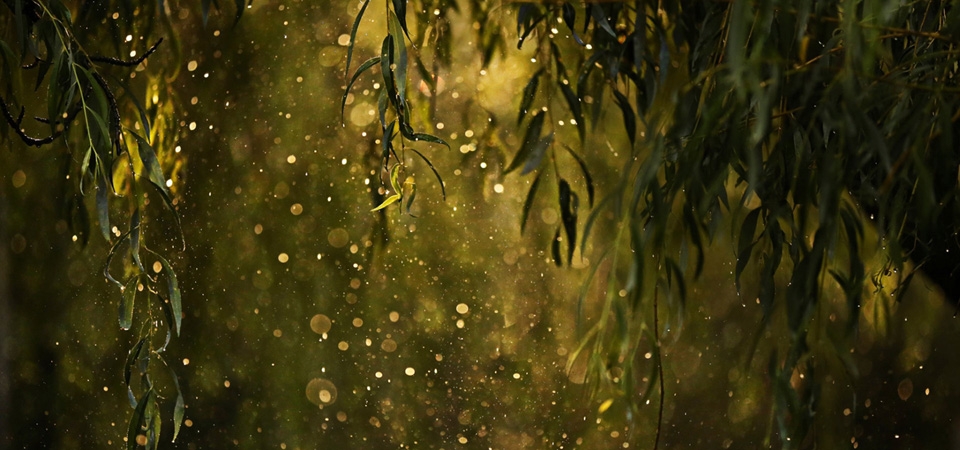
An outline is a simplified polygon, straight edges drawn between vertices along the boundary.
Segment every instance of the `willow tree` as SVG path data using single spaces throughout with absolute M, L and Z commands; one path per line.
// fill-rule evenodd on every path
M 522 233 L 535 203 L 554 202 L 561 219 L 546 247 L 558 267 L 589 259 L 589 277 L 578 304 L 597 307 L 596 319 L 583 321 L 581 346 L 571 353 L 567 370 L 584 365 L 595 390 L 615 390 L 633 411 L 648 400 L 666 401 L 660 352 L 665 321 L 679 328 L 692 304 L 711 301 L 687 289 L 711 261 L 704 253 L 718 237 L 731 236 L 737 261 L 730 280 L 743 297 L 763 307 L 753 342 L 738 357 L 767 359 L 778 433 L 787 448 L 805 441 L 815 412 L 824 361 L 839 361 L 855 377 L 847 358 L 866 302 L 901 296 L 917 271 L 925 272 L 955 302 L 960 290 L 953 273 L 960 263 L 957 155 L 953 142 L 960 88 L 957 78 L 960 7 L 956 2 L 806 1 L 532 3 L 364 1 L 358 4 L 345 55 L 342 112 L 351 104 L 353 85 L 366 76 L 377 79 L 379 137 L 371 146 L 383 189 L 371 191 L 384 245 L 388 234 L 386 214 L 398 207 L 407 213 L 418 194 L 416 181 L 436 177 L 440 196 L 445 196 L 444 175 L 413 143 L 448 146 L 431 125 L 437 104 L 413 95 L 415 81 L 430 100 L 441 90 L 439 71 L 455 73 L 453 28 L 463 14 L 471 19 L 483 69 L 515 47 L 532 53 L 536 68 L 515 100 L 516 115 L 487 118 L 482 144 L 502 152 L 502 173 L 531 180 L 517 228 Z M 178 174 L 186 160 L 176 149 L 178 99 L 168 86 L 181 62 L 177 32 L 169 23 L 178 6 L 167 3 L 83 3 L 69 8 L 58 1 L 5 0 L 0 50 L 3 57 L 2 130 L 9 147 L 52 146 L 69 156 L 63 166 L 64 212 L 78 240 L 99 233 L 110 245 L 103 274 L 120 288 L 119 324 L 140 332 L 122 368 L 131 403 L 128 444 L 156 445 L 162 418 L 152 379 L 164 375 L 163 350 L 181 326 L 180 293 L 173 265 L 146 245 L 148 224 L 160 223 L 159 239 L 172 252 L 180 238 L 177 204 Z M 384 36 L 373 56 L 356 46 L 359 30 Z M 615 167 L 616 180 L 604 189 L 595 189 L 597 166 Z M 501 129 L 517 129 L 522 137 L 515 148 L 504 148 L 497 135 Z M 778 340 L 769 354 L 757 355 L 757 341 L 772 333 Z M 173 409 L 174 428 L 178 430 L 184 406 L 179 399 Z M 230 20 L 240 20 L 246 2 L 237 0 Z M 823 307 L 843 318 L 837 322 L 820 319 Z M 206 0 L 199 5 L 204 21 L 214 12 Z M 144 267 L 141 253 L 150 252 L 157 265 Z M 379 30 L 364 21 L 379 14 Z

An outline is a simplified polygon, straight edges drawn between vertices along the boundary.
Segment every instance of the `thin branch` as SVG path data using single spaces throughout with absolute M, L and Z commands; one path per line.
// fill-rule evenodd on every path
M 0 107 L 7 122 L 14 130 L 24 143 L 31 146 L 41 147 L 54 141 L 61 134 L 60 130 L 55 132 L 49 136 L 42 138 L 35 138 L 28 135 L 25 132 L 20 126 L 23 118 L 23 112 L 19 115 L 19 119 L 14 117 L 4 99 L 0 96 Z
M 129 61 L 116 58 L 94 55 L 89 57 L 90 61 L 97 62 L 124 67 L 133 67 L 137 66 L 147 59 L 150 55 L 156 51 L 159 45 L 163 42 L 163 38 L 161 36 L 156 43 L 141 56 L 133 60 L 129 60 Z

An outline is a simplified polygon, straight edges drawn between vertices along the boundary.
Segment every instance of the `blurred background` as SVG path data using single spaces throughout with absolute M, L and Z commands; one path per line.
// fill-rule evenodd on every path
M 410 95 L 417 101 L 436 105 L 419 123 L 452 145 L 414 144 L 431 159 L 446 183 L 446 200 L 427 165 L 407 154 L 419 187 L 412 209 L 393 206 L 375 214 L 380 177 L 375 77 L 361 78 L 346 101 L 345 128 L 339 124 L 346 46 L 360 2 L 257 1 L 235 27 L 230 14 L 212 14 L 205 27 L 198 8 L 182 7 L 173 16 L 180 43 L 179 76 L 158 90 L 175 102 L 177 165 L 165 167 L 176 195 L 187 247 L 183 251 L 171 216 L 160 211 L 149 219 L 148 246 L 166 255 L 178 273 L 185 311 L 181 333 L 162 355 L 178 377 L 186 400 L 185 424 L 171 445 L 174 390 L 165 370 L 154 373 L 164 420 L 160 448 L 652 448 L 657 432 L 659 396 L 646 393 L 656 369 L 649 340 L 640 339 L 637 392 L 622 392 L 587 375 L 583 361 L 567 364 L 604 298 L 604 283 L 585 285 L 591 272 L 592 243 L 567 267 L 555 267 L 548 248 L 561 214 L 553 200 L 536 200 L 523 235 L 518 225 L 531 176 L 501 175 L 522 139 L 512 125 L 520 92 L 534 70 L 535 47 L 508 51 L 483 69 L 468 16 L 451 16 L 453 70 L 440 72 L 436 97 L 424 88 Z M 63 218 L 60 170 L 71 156 L 58 147 L 29 148 L 7 141 L 0 153 L 0 384 L 2 396 L 0 449 L 124 447 L 131 409 L 123 383 L 123 365 L 138 335 L 118 328 L 116 317 L 121 295 L 102 275 L 109 244 L 95 235 L 84 248 Z M 825 338 L 812 352 L 818 363 L 817 380 L 792 380 L 819 389 L 812 435 L 805 448 L 960 448 L 958 325 L 954 308 L 920 279 L 899 304 L 883 293 L 865 301 L 854 347 L 840 351 Z M 664 401 L 660 448 L 781 448 L 772 416 L 771 354 L 783 343 L 784 323 L 760 330 L 761 309 L 751 287 L 738 296 L 733 277 L 736 251 L 730 233 L 720 232 L 709 248 L 704 276 L 689 284 L 686 310 L 661 318 Z M 623 142 L 622 130 L 600 126 L 589 135 L 583 152 L 600 193 L 611 187 L 621 166 L 610 143 Z M 379 12 L 361 23 L 354 62 L 376 55 L 385 29 Z M 838 290 L 835 303 L 823 302 L 814 323 L 834 323 L 845 299 Z M 600 224 L 593 234 L 609 236 L 617 230 Z M 511 12 L 502 8 L 502 22 L 511 23 Z

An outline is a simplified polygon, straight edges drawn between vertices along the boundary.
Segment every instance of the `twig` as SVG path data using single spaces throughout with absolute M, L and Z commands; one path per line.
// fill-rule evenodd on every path
M 155 52 L 160 44 L 163 40 L 162 36 L 156 43 L 141 56 L 133 60 L 129 60 L 129 61 L 116 58 L 94 55 L 89 57 L 90 61 L 104 63 L 116 66 L 129 67 L 133 67 L 137 66 L 147 59 L 151 54 Z
M 20 125 L 23 117 L 23 113 L 22 111 L 18 119 L 14 117 L 4 99 L 0 96 L 0 107 L 7 122 L 14 130 L 24 143 L 28 145 L 39 147 L 53 142 L 61 133 L 60 131 L 54 132 L 49 136 L 42 138 L 35 138 L 27 135 Z

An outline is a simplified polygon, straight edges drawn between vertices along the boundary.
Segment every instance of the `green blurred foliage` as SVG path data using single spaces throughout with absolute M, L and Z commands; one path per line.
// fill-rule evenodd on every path
M 906 72 L 912 84 L 926 80 L 889 59 L 903 49 L 849 46 L 880 41 L 924 52 L 947 72 L 948 87 L 921 109 L 952 130 L 954 51 L 897 42 L 929 32 L 924 16 L 952 43 L 953 13 L 868 11 L 883 2 L 816 3 L 807 17 L 775 2 L 680 4 L 675 10 L 653 9 L 639 27 L 631 4 L 573 5 L 575 27 L 561 27 L 556 17 L 571 17 L 563 5 L 422 2 L 406 5 L 411 41 L 386 22 L 396 3 L 373 3 L 360 22 L 354 44 L 349 35 L 362 3 L 256 2 L 212 5 L 154 3 L 134 9 L 107 2 L 67 7 L 86 55 L 140 55 L 157 37 L 167 39 L 153 55 L 135 69 L 91 64 L 111 76 L 124 126 L 148 135 L 178 214 L 164 210 L 162 198 L 123 168 L 142 173 L 135 138 L 109 167 L 117 196 L 110 196 L 109 243 L 93 233 L 99 206 L 93 195 L 78 196 L 85 142 L 95 140 L 77 118 L 73 131 L 40 148 L 27 147 L 7 125 L 0 154 L 0 448 L 102 448 L 129 445 L 127 421 L 133 416 L 123 376 L 128 351 L 144 336 L 171 367 L 185 395 L 185 422 L 172 445 L 176 390 L 171 374 L 155 358 L 138 394 L 155 389 L 161 419 L 160 448 L 948 448 L 956 445 L 956 326 L 950 307 L 933 291 L 944 286 L 921 280 L 901 289 L 900 275 L 915 266 L 893 258 L 918 257 L 900 250 L 902 230 L 866 217 L 874 207 L 911 228 L 951 216 L 947 207 L 930 212 L 905 187 L 931 164 L 906 150 L 901 171 L 867 173 L 857 168 L 876 162 L 856 131 L 873 120 L 853 114 L 852 106 L 872 99 L 896 105 L 895 94 L 849 74 L 883 78 Z M 158 293 L 138 298 L 129 332 L 116 319 L 123 295 L 103 281 L 103 262 L 136 211 L 142 212 L 144 248 L 141 274 L 124 243 L 110 269 L 127 277 L 152 277 Z M 355 62 L 380 55 L 388 32 L 411 54 L 404 105 L 383 109 L 384 75 L 375 66 L 343 97 L 348 43 Z M 451 148 L 397 137 L 394 161 L 417 186 L 416 198 L 372 213 L 393 188 L 384 162 L 381 115 L 444 139 Z M 171 296 L 156 264 L 162 257 L 175 269 L 183 293 L 182 331 L 163 349 L 169 321 L 160 306 Z M 788 302 L 798 267 L 815 251 L 827 259 L 804 303 Z M 38 75 L 27 71 L 19 87 L 3 94 L 32 112 L 47 111 L 48 91 L 31 89 Z M 819 112 L 796 111 L 788 91 L 819 83 Z M 4 1 L 2 38 L 17 55 L 16 7 L 35 2 Z M 802 154 L 813 139 L 852 164 L 811 156 L 803 169 L 781 154 Z M 648 53 L 609 76 L 620 45 L 645 40 L 637 46 Z M 899 183 L 876 205 L 851 201 L 891 177 Z M 818 37 L 840 28 L 859 38 L 811 50 Z M 880 141 L 910 142 L 914 128 L 884 130 Z M 819 239 L 804 234 L 836 228 L 828 250 L 814 250 Z M 854 274 L 858 260 L 877 291 L 869 296 Z M 730 66 L 703 56 L 723 53 L 734 40 L 746 53 L 725 55 Z M 575 39 L 586 39 L 605 52 L 592 61 Z M 784 68 L 809 61 L 815 72 L 783 73 Z M 22 128 L 38 137 L 51 127 L 27 121 Z M 861 190 L 823 180 L 859 177 Z M 884 24 L 900 20 L 911 31 L 900 37 Z M 445 180 L 445 201 L 424 154 Z M 568 228 L 575 196 L 580 200 L 573 230 Z M 527 33 L 520 51 L 504 43 Z M 876 64 L 893 69 L 883 75 L 869 75 Z

